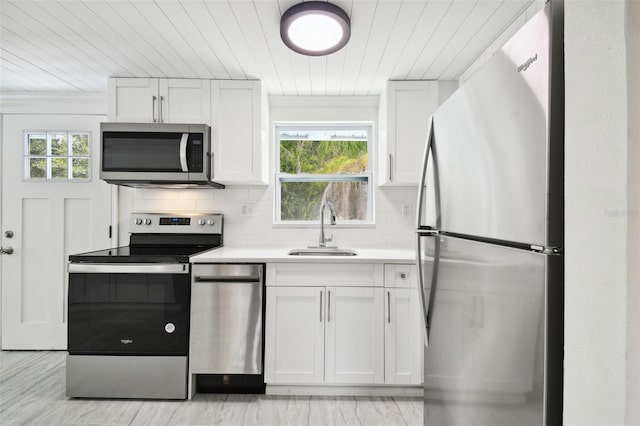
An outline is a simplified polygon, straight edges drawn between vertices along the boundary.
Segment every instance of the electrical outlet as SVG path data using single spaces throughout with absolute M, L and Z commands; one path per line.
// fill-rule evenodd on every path
M 410 203 L 403 203 L 401 207 L 401 213 L 403 218 L 410 218 L 412 214 L 412 204 Z
M 253 204 L 249 203 L 247 204 L 241 204 L 241 213 L 240 211 L 241 216 L 252 216 L 253 214 Z

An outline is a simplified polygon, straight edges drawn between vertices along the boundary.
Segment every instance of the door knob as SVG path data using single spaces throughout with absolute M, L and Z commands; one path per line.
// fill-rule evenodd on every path
M 6 231 L 4 235 L 5 235 L 6 238 L 12 238 L 14 235 L 13 231 L 9 230 L 7 231 Z
M 0 246 L 0 254 L 4 254 L 11 255 L 13 252 L 14 251 L 12 247 L 2 248 Z

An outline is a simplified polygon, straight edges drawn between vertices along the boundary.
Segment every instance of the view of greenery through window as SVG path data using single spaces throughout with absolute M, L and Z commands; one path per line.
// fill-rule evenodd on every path
M 280 188 L 280 221 L 318 221 L 320 208 L 325 201 L 330 201 L 335 205 L 337 221 L 364 221 L 368 219 L 369 174 L 368 157 L 368 139 L 366 130 L 318 131 L 302 131 L 302 138 L 299 133 L 283 130 L 279 132 L 280 144 L 279 148 L 280 170 L 279 180 Z
M 76 179 L 85 180 L 90 178 L 90 163 L 89 134 L 85 133 L 57 132 L 27 133 L 26 168 L 26 179 Z

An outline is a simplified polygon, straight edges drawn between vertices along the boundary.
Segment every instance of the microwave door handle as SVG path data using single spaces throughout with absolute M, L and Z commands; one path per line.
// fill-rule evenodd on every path
M 180 160 L 181 168 L 183 172 L 189 172 L 187 161 L 187 151 L 188 133 L 183 133 L 182 136 L 180 143 Z

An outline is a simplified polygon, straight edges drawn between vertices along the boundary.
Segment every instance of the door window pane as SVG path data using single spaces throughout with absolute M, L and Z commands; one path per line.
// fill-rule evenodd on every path
M 68 156 L 67 134 L 50 134 L 51 148 L 51 156 Z
M 46 156 L 47 152 L 46 151 L 47 144 L 45 135 L 29 135 L 28 144 L 29 144 L 28 151 L 30 155 L 35 156 Z
M 72 150 L 71 154 L 74 156 L 89 156 L 89 134 L 72 134 Z
M 91 134 L 87 132 L 41 132 L 25 132 L 25 143 L 24 172 L 25 180 L 50 181 L 59 181 L 63 180 L 85 182 L 90 181 L 91 177 Z
M 46 178 L 46 158 L 30 158 L 28 164 L 28 168 L 29 178 Z
M 72 158 L 72 178 L 77 179 L 89 179 L 89 162 L 88 158 Z
M 68 176 L 68 158 L 51 158 L 51 170 L 53 179 L 66 179 Z

